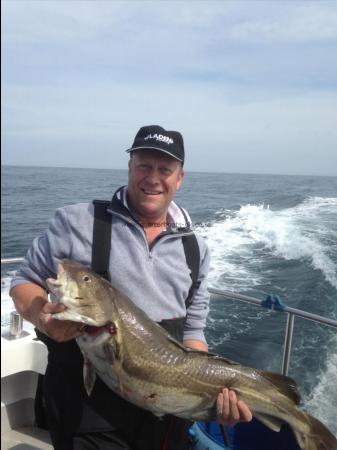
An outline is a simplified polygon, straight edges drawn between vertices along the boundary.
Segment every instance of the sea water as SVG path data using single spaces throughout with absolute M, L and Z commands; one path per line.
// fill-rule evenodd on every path
M 188 210 L 194 223 L 194 229 L 204 237 L 213 256 L 209 276 L 209 286 L 253 296 L 262 300 L 268 293 L 278 295 L 287 305 L 337 320 L 337 177 L 254 175 L 216 173 L 187 173 L 182 187 L 177 196 L 177 202 Z M 98 199 L 109 199 L 118 187 L 127 183 L 127 170 L 19 167 L 3 166 L 2 174 L 2 258 L 24 256 L 33 238 L 43 232 L 56 208 L 67 204 Z M 236 301 L 222 300 L 218 297 L 212 297 L 206 332 L 210 349 L 240 363 L 267 370 L 280 371 L 286 318 L 284 314 L 263 309 Z M 337 436 L 337 329 L 296 318 L 291 362 L 289 375 L 298 381 L 305 409 L 324 421 Z M 8 294 L 10 281 L 16 266 L 2 266 L 1 282 L 2 300 L 2 326 L 6 326 L 13 306 Z

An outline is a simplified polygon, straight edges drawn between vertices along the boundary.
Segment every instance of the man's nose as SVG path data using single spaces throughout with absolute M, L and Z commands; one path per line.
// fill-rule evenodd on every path
M 151 169 L 148 174 L 146 178 L 146 179 L 149 183 L 154 184 L 158 183 L 160 180 L 160 174 L 159 170 L 153 169 Z

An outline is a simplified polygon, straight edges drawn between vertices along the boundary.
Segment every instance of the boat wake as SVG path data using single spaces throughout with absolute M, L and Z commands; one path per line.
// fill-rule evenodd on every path
M 337 228 L 335 224 L 337 209 L 337 198 L 327 198 L 313 197 L 307 199 L 296 207 L 274 211 L 264 204 L 254 205 L 249 204 L 242 206 L 238 211 L 228 210 L 222 210 L 217 213 L 218 218 L 214 222 L 210 228 L 196 228 L 206 239 L 212 253 L 212 264 L 210 276 L 210 284 L 227 289 L 248 289 L 261 283 L 264 275 L 261 271 L 263 259 L 267 260 L 273 257 L 289 260 L 300 260 L 309 264 L 315 270 L 319 270 L 331 286 L 337 290 L 337 272 L 330 246 L 337 241 Z

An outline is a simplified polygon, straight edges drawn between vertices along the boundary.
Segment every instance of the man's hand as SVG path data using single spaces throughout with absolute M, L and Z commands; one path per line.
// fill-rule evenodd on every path
M 49 303 L 50 302 L 44 304 L 38 315 L 37 322 L 37 328 L 52 339 L 58 342 L 65 342 L 73 339 L 81 335 L 82 333 L 83 324 L 76 322 L 65 320 L 58 320 L 53 318 L 52 314 L 64 311 L 65 309 L 64 305 L 59 304 Z
M 235 425 L 241 421 L 246 422 L 250 422 L 252 419 L 252 414 L 246 403 L 241 400 L 238 400 L 236 395 L 234 391 L 224 388 L 222 392 L 218 395 L 217 400 L 217 414 L 219 423 L 224 424 L 231 426 Z
M 250 410 L 246 404 L 242 400 L 238 400 L 236 395 L 234 391 L 224 388 L 222 392 L 218 395 L 217 400 L 217 408 L 218 422 L 222 424 L 226 424 L 232 426 L 241 421 L 246 422 L 250 422 L 252 419 L 252 414 Z M 203 342 L 196 340 L 187 340 L 183 342 L 185 346 L 194 349 L 207 352 L 209 347 Z
M 57 320 L 52 317 L 53 313 L 61 312 L 65 310 L 64 306 L 60 304 L 48 302 L 47 292 L 42 287 L 32 283 L 15 286 L 10 292 L 16 307 L 17 311 L 21 314 L 23 318 L 31 322 L 35 327 L 55 341 L 60 342 L 68 341 L 74 339 L 82 334 L 83 324 L 77 322 Z

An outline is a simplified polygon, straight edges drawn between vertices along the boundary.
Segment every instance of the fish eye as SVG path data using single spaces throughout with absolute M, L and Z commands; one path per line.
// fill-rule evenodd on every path
M 88 282 L 92 281 L 91 280 L 89 276 L 85 275 L 84 277 L 83 275 L 83 281 Z

